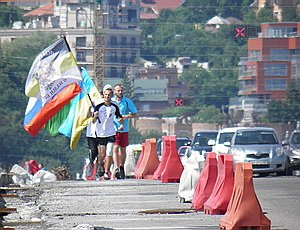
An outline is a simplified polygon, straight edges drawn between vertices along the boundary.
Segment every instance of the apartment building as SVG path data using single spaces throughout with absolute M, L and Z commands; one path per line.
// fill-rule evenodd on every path
M 1 38 L 1 42 L 10 41 L 15 38 L 29 35 L 36 31 L 52 32 L 58 36 L 64 35 L 69 43 L 72 51 L 76 56 L 77 61 L 80 66 L 84 66 L 92 77 L 94 76 L 94 58 L 95 20 L 94 16 L 95 12 L 95 7 L 102 7 L 103 29 L 101 32 L 104 40 L 104 78 L 123 78 L 126 73 L 126 69 L 129 65 L 133 64 L 140 55 L 141 31 L 139 27 L 140 17 L 140 0 L 133 2 L 129 0 L 102 0 L 101 5 L 97 4 L 93 1 L 71 0 L 57 0 L 52 3 L 43 6 L 26 14 L 30 21 L 23 29 L 15 30 L 4 30 L 0 31 Z
M 255 38 L 250 38 L 248 41 L 248 57 L 240 57 L 239 68 L 239 104 L 236 100 L 235 107 L 231 104 L 231 108 L 240 109 L 244 110 L 244 115 L 250 123 L 254 118 L 253 114 L 265 111 L 267 103 L 272 99 L 278 100 L 282 100 L 286 99 L 288 86 L 292 82 L 300 88 L 300 22 L 277 22 L 275 23 L 265 23 L 261 24 L 261 33 Z

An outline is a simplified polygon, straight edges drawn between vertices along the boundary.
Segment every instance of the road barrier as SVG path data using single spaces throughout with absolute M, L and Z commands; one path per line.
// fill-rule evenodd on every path
M 208 152 L 207 155 L 205 165 L 201 173 L 198 181 L 196 185 L 193 197 L 192 203 L 192 207 L 197 211 L 203 211 L 204 207 L 204 203 L 208 200 L 213 190 L 216 181 L 217 175 L 217 164 L 216 153 L 212 152 Z
M 271 222 L 263 213 L 255 192 L 253 182 L 253 175 L 252 164 L 247 162 L 248 163 L 236 163 L 235 167 L 234 186 L 232 195 L 226 212 L 223 218 L 221 218 L 219 225 L 220 225 L 220 229 L 227 230 L 252 229 L 250 230 L 270 230 Z
M 212 192 L 208 200 L 205 202 L 204 207 L 204 213 L 212 215 L 217 214 L 225 214 L 232 194 L 234 182 L 233 169 L 233 156 L 228 154 L 220 154 L 218 157 L 218 162 L 217 166 L 218 170 L 218 175 Z
M 154 138 L 150 138 L 152 139 L 147 139 L 145 140 L 145 144 L 144 153 L 140 156 L 141 158 L 141 160 L 138 166 L 135 170 L 135 177 L 138 179 L 153 179 L 153 175 L 157 168 L 159 164 L 159 160 L 156 151 L 156 139 Z
M 170 136 L 164 136 L 162 137 L 163 147 L 162 159 L 158 167 L 153 176 L 153 179 L 162 180 L 160 181 L 166 183 L 171 182 L 179 182 L 183 170 L 183 166 L 181 162 L 180 158 L 177 152 L 176 143 L 176 137 L 177 136 L 174 135 Z
M 183 203 L 188 202 L 192 202 L 192 200 L 195 188 L 196 185 L 200 176 L 200 174 L 204 167 L 205 161 L 204 156 L 199 153 L 201 152 L 195 151 L 191 151 L 191 155 L 184 161 L 184 169 L 181 175 L 180 180 L 179 188 L 178 189 L 179 201 Z

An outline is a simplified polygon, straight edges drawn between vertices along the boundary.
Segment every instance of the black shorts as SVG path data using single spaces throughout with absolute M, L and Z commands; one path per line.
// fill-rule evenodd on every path
M 99 137 L 99 144 L 102 146 L 106 146 L 108 142 L 109 143 L 114 143 L 115 141 L 115 134 L 114 136 L 104 137 Z
M 96 137 L 98 138 L 91 137 L 87 137 L 88 145 L 89 149 L 92 151 L 98 151 L 98 147 L 100 144 L 100 138 Z

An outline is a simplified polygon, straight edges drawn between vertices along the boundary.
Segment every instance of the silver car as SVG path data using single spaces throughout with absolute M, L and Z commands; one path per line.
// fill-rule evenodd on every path
M 277 135 L 273 128 L 263 127 L 238 127 L 234 128 L 231 128 L 220 130 L 217 139 L 216 145 L 223 142 L 218 142 L 218 138 L 228 137 L 228 140 L 223 141 L 224 148 L 221 149 L 229 151 L 226 153 L 232 154 L 235 162 L 252 162 L 253 171 L 260 174 L 265 173 L 270 173 L 277 172 L 275 173 L 285 174 L 286 164 L 286 157 L 284 153 L 282 144 L 281 144 Z

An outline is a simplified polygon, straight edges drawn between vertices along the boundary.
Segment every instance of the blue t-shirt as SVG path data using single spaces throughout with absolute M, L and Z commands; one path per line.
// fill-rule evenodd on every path
M 138 111 L 132 100 L 126 97 L 124 97 L 120 100 L 122 101 L 117 101 L 115 97 L 111 99 L 113 100 L 112 101 L 119 106 L 120 112 L 122 116 L 130 114 L 134 114 L 138 112 Z M 114 117 L 114 123 L 115 127 L 118 132 L 129 132 L 129 120 L 127 119 L 124 120 L 124 129 L 122 130 L 118 130 L 120 123 L 118 122 L 116 117 Z

